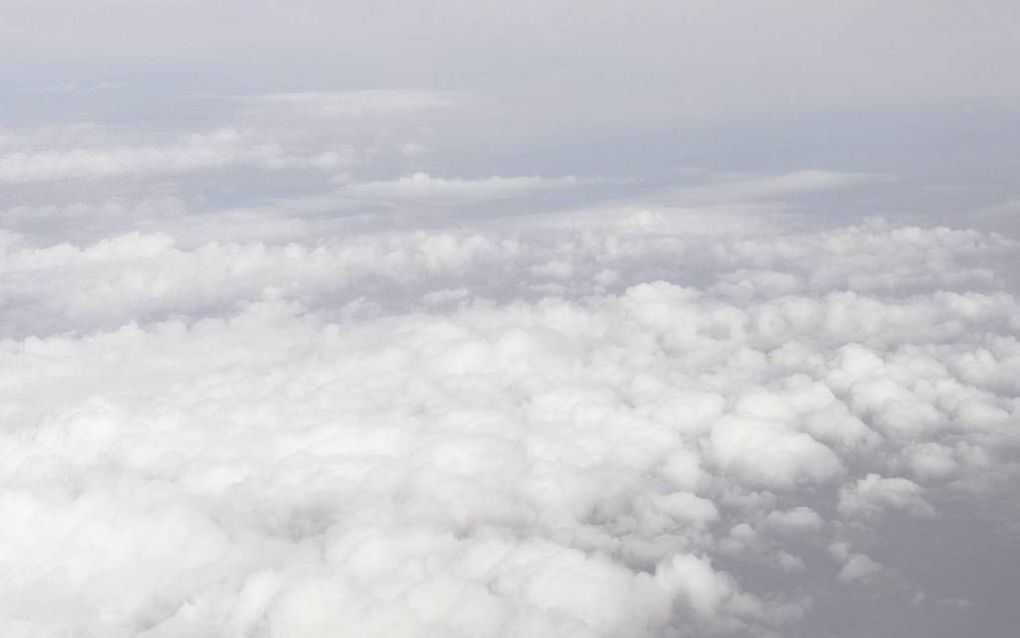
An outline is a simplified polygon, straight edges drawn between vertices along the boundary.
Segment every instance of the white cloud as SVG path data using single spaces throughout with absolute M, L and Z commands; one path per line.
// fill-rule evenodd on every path
M 774 175 L 722 175 L 698 185 L 674 190 L 670 194 L 670 198 L 680 202 L 702 204 L 725 202 L 730 204 L 737 202 L 778 200 L 794 194 L 811 193 L 864 186 L 870 184 L 879 184 L 894 181 L 893 176 L 868 173 L 855 173 L 819 170 L 803 170 Z
M 571 189 L 598 182 L 599 180 L 569 176 L 552 178 L 535 176 L 517 177 L 503 177 L 497 176 L 475 179 L 437 178 L 421 171 L 395 180 L 356 183 L 346 186 L 346 191 L 357 196 L 383 198 L 383 199 L 464 202 L 523 197 L 539 192 L 564 189 Z
M 183 243 L 165 232 L 127 233 L 88 244 L 32 245 L 32 237 L 9 236 L 1 259 L 7 340 L 0 342 L 4 421 L 0 545 L 2 622 L 10 630 L 123 634 L 324 633 L 341 626 L 355 633 L 474 635 L 765 634 L 795 631 L 814 607 L 802 579 L 826 577 L 811 587 L 883 587 L 885 570 L 856 546 L 895 510 L 938 520 L 940 497 L 992 489 L 980 477 L 1010 475 L 1003 449 L 1015 444 L 1016 300 L 966 263 L 1015 247 L 991 235 L 872 223 L 812 233 L 746 225 L 756 244 L 727 226 L 690 235 L 684 214 L 612 218 L 600 212 L 536 218 L 528 230 L 500 221 L 470 227 L 305 237 L 293 243 L 229 242 Z M 915 291 L 907 297 L 881 283 L 877 262 L 898 265 Z M 780 288 L 740 286 L 763 272 L 783 274 Z M 817 546 L 839 546 L 837 571 L 818 563 Z M 772 575 L 764 586 L 744 569 Z
M 843 489 L 839 498 L 838 508 L 841 515 L 850 518 L 876 515 L 888 510 L 901 510 L 917 516 L 932 516 L 935 509 L 923 498 L 923 488 L 910 480 L 898 477 L 888 478 L 872 473 Z
M 712 455 L 724 470 L 734 473 L 749 483 L 775 489 L 791 489 L 802 483 L 817 483 L 830 480 L 843 471 L 840 461 L 830 449 L 807 434 L 793 431 L 782 422 L 765 419 L 730 417 L 717 422 L 712 426 L 711 445 Z
M 811 534 L 819 532 L 824 527 L 824 521 L 816 512 L 806 506 L 799 506 L 789 510 L 770 512 L 766 518 L 769 525 L 789 534 Z
M 1016 2 L 641 2 L 521 0 L 508 7 L 481 3 L 34 1 L 0 13 L 0 64 L 4 81 L 0 166 L 0 636 L 430 636 L 713 637 L 1006 634 L 1018 619 L 1017 481 L 1020 477 L 1020 244 L 1017 240 Z
M 237 166 L 248 166 L 268 170 L 277 170 L 297 165 L 331 169 L 353 163 L 349 153 L 328 152 L 306 157 L 295 155 L 279 144 L 249 132 L 230 129 L 220 129 L 208 134 L 192 134 L 175 143 L 158 146 L 123 146 L 108 148 L 83 148 L 19 151 L 0 154 L 0 182 L 23 183 L 62 180 L 164 175 Z
M 863 553 L 853 553 L 848 556 L 845 563 L 836 577 L 841 581 L 846 582 L 864 581 L 873 578 L 883 570 L 882 566 Z

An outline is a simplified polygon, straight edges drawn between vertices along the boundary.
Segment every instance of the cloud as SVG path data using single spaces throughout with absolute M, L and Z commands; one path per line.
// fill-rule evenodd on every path
M 235 166 L 248 166 L 266 170 L 279 170 L 297 165 L 331 169 L 351 165 L 351 158 L 335 151 L 304 157 L 294 155 L 279 144 L 248 132 L 231 129 L 221 129 L 208 134 L 192 134 L 175 143 L 162 146 L 123 146 L 111 148 L 81 148 L 50 150 L 18 151 L 0 154 L 0 182 L 23 183 L 81 179 L 106 179 L 120 177 L 167 175 Z
M 855 553 L 847 555 L 845 563 L 837 575 L 838 579 L 843 582 L 851 582 L 866 581 L 875 577 L 882 572 L 882 566 L 864 554 L 860 553 Z
M 838 508 L 841 515 L 850 518 L 876 515 L 888 510 L 900 510 L 919 516 L 930 516 L 934 514 L 934 508 L 923 499 L 923 488 L 910 480 L 898 477 L 887 478 L 873 473 L 857 481 L 854 485 L 845 487 L 840 496 Z
M 498 220 L 473 226 L 309 236 L 290 242 L 182 242 L 167 232 L 125 233 L 86 244 L 34 245 L 32 236 L 8 236 L 2 258 L 6 338 L 0 344 L 4 415 L 0 545 L 0 622 L 11 631 L 132 635 L 380 633 L 391 635 L 771 635 L 796 632 L 839 587 L 883 588 L 916 572 L 869 549 L 881 526 L 898 516 L 937 521 L 954 498 L 993 498 L 1011 475 L 1016 421 L 1017 303 L 975 261 L 1016 249 L 1007 239 L 977 232 L 901 227 L 876 221 L 825 230 L 717 226 L 693 235 L 684 209 L 613 217 L 601 212 L 538 216 L 528 229 Z M 882 279 L 889 267 L 903 274 L 895 283 Z M 829 545 L 836 568 L 817 551 Z
M 345 187 L 346 191 L 356 196 L 399 200 L 465 202 L 518 198 L 547 191 L 576 188 L 600 182 L 595 179 L 570 176 L 553 178 L 532 176 L 528 177 L 503 177 L 497 176 L 476 179 L 440 178 L 433 177 L 426 173 L 419 172 L 393 180 L 355 183 Z
M 284 109 L 291 112 L 296 109 L 312 114 L 318 114 L 332 116 L 356 116 L 380 114 L 398 114 L 457 105 L 466 99 L 463 95 L 452 91 L 376 90 L 361 90 L 342 92 L 309 92 L 269 93 L 241 98 L 253 106 Z
M 0 159 L 0 636 L 338 636 L 803 637 L 1000 635 L 1018 623 L 1020 445 L 1020 244 L 1017 240 L 1018 103 L 1015 2 L 641 2 L 517 0 L 514 9 L 483 2 L 161 2 L 34 0 L 0 19 L 0 63 L 5 85 Z
M 670 194 L 670 199 L 680 202 L 700 204 L 747 202 L 777 200 L 796 194 L 805 194 L 859 187 L 871 184 L 889 183 L 896 180 L 891 176 L 879 174 L 843 172 L 820 170 L 801 170 L 781 174 L 759 175 L 734 174 L 718 176 L 698 185 L 675 189 Z

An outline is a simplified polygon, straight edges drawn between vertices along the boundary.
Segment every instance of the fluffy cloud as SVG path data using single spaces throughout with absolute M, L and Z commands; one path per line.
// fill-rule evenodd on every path
M 982 260 L 1016 250 L 1005 238 L 968 231 L 904 228 L 879 222 L 812 232 L 745 225 L 745 232 L 693 233 L 685 209 L 608 215 L 600 211 L 538 217 L 530 230 L 497 221 L 469 227 L 308 237 L 291 243 L 237 242 L 180 243 L 168 233 L 129 233 L 86 244 L 37 245 L 31 237 L 7 236 L 2 259 L 6 339 L 0 343 L 0 385 L 3 389 L 0 619 L 13 635 L 462 635 L 466 636 L 767 635 L 796 633 L 829 590 L 912 586 L 910 564 L 890 568 L 876 534 L 898 517 L 938 519 L 943 501 L 996 495 L 996 477 L 1016 476 L 1010 450 L 1017 449 L 1018 304 Z
M 36 0 L 0 13 L 3 118 L 0 140 L 0 637 L 356 636 L 805 637 L 1006 635 L 1020 620 L 1015 598 L 1020 570 L 1020 344 L 1017 125 L 1015 2 L 641 2 L 517 0 L 513 9 L 486 2 L 162 2 Z
M 935 511 L 923 498 L 921 486 L 907 479 L 898 477 L 885 478 L 876 474 L 869 474 L 854 484 L 843 489 L 838 504 L 839 511 L 844 517 L 851 518 L 878 514 L 886 510 L 901 510 L 920 516 L 931 516 Z

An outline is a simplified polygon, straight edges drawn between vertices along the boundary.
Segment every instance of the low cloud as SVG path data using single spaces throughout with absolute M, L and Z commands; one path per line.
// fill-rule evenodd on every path
M 349 151 L 316 153 L 309 156 L 296 155 L 278 143 L 247 131 L 221 129 L 211 133 L 189 135 L 172 144 L 160 145 L 17 151 L 0 154 L 0 182 L 23 183 L 69 180 L 157 176 L 239 166 L 270 170 L 299 167 L 336 169 L 351 165 L 353 161 Z
M 552 178 L 535 176 L 515 177 L 504 177 L 496 176 L 476 179 L 444 178 L 433 177 L 427 173 L 419 172 L 393 180 L 356 183 L 346 186 L 345 191 L 357 196 L 412 201 L 466 202 L 525 197 L 536 193 L 574 188 L 599 183 L 600 180 L 570 176 Z
M 699 204 L 778 200 L 794 195 L 816 193 L 893 182 L 895 178 L 889 175 L 869 173 L 828 171 L 824 170 L 802 170 L 779 174 L 761 175 L 745 174 L 720 175 L 694 186 L 679 188 L 671 192 L 671 200 Z
M 972 231 L 903 227 L 879 221 L 812 232 L 783 228 L 687 232 L 691 222 L 675 212 L 606 217 L 602 211 L 540 216 L 529 229 L 497 221 L 471 227 L 312 237 L 282 245 L 253 242 L 183 244 L 168 233 L 129 233 L 86 244 L 36 245 L 13 234 L 4 242 L 5 340 L 0 343 L 4 414 L 0 555 L 3 624 L 15 632 L 131 635 L 384 633 L 390 635 L 795 635 L 834 591 L 921 591 L 920 574 L 877 544 L 879 530 L 898 521 L 938 520 L 955 499 L 994 499 L 1015 471 L 1019 307 L 983 261 L 1017 249 L 1006 238 Z
M 691 2 L 526 2 L 322 2 L 34 0 L 2 12 L 0 160 L 0 638 L 102 637 L 805 638 L 1005 636 L 1020 623 L 1020 301 L 1019 84 L 1015 2 Z

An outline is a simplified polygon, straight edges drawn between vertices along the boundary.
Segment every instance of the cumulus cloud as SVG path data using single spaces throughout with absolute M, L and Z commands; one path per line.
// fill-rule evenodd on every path
M 114 234 L 92 243 L 46 243 L 31 235 L 6 234 L 2 246 L 4 339 L 0 344 L 4 420 L 0 502 L 0 623 L 14 635 L 461 635 L 465 636 L 796 635 L 836 591 L 918 586 L 910 564 L 890 564 L 878 531 L 901 520 L 937 520 L 956 498 L 995 498 L 1002 477 L 1015 476 L 1019 307 L 985 260 L 1017 250 L 1005 237 L 972 231 L 900 226 L 879 220 L 810 232 L 749 214 L 744 224 L 697 227 L 688 208 L 662 208 L 609 215 L 605 209 L 535 216 L 529 228 L 505 219 L 441 228 L 305 235 L 281 244 L 266 241 L 182 242 L 168 230 Z
M 1015 3 L 925 1 L 709 3 L 517 0 L 513 9 L 486 2 L 161 2 L 36 0 L 0 14 L 3 117 L 0 141 L 0 637 L 246 637 L 393 636 L 630 638 L 1007 635 L 1020 621 L 1014 594 L 1020 584 L 1020 344 L 1017 123 Z
M 920 516 L 931 516 L 935 510 L 923 499 L 923 490 L 921 486 L 907 479 L 897 477 L 887 478 L 874 474 L 869 474 L 854 484 L 843 489 L 838 504 L 839 513 L 848 519 L 879 514 L 887 510 L 900 510 Z
M 837 575 L 838 580 L 845 583 L 859 582 L 871 580 L 882 572 L 882 566 L 878 563 L 863 553 L 850 553 L 844 544 L 834 546 L 832 550 L 833 555 L 841 560 L 844 564 Z

